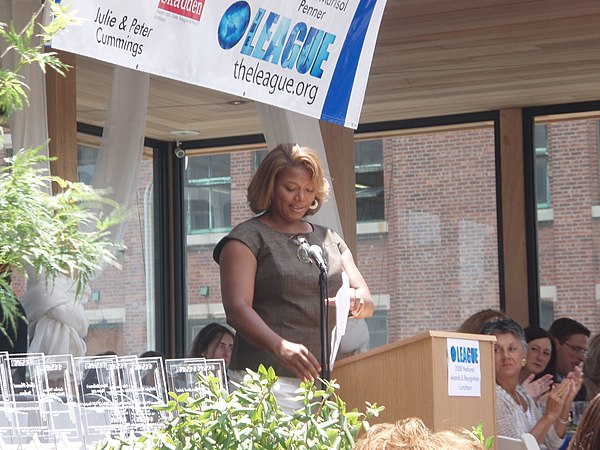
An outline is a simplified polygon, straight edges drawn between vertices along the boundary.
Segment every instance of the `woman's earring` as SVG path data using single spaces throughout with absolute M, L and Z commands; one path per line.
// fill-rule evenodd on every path
M 526 363 L 527 361 L 524 357 L 521 361 L 522 368 L 523 367 L 527 364 Z
M 316 197 L 309 207 L 309 209 L 314 210 L 318 208 L 319 204 L 318 199 L 317 201 Z

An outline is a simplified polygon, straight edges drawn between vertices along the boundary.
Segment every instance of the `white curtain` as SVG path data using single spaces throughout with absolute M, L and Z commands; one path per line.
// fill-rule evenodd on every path
M 131 206 L 137 184 L 143 146 L 150 75 L 121 67 L 115 66 L 113 70 L 112 91 L 99 153 L 91 183 L 93 187 L 110 190 L 109 196 L 127 208 Z M 32 338 L 28 351 L 49 354 L 60 354 L 69 353 L 75 356 L 83 356 L 86 352 L 85 337 L 89 326 L 84 307 L 89 297 L 89 288 L 80 301 L 76 300 L 71 281 L 59 279 L 48 290 L 39 282 L 29 288 L 22 301 L 28 316 L 30 333 Z M 123 222 L 110 231 L 113 242 L 121 242 L 127 223 Z
M 48 136 L 46 109 L 46 95 L 44 74 L 36 63 L 23 68 L 20 73 L 25 79 L 26 84 L 31 88 L 27 91 L 29 99 L 29 104 L 25 106 L 23 110 L 15 113 L 10 118 L 9 123 L 12 139 L 12 146 L 15 151 L 24 148 L 36 147 L 47 142 Z M 0 0 L 0 20 L 4 23 L 12 21 L 17 31 L 23 29 L 40 6 L 40 0 Z M 17 56 L 14 51 L 9 51 L 0 62 L 10 68 L 14 67 L 18 61 Z M 5 44 L 3 40 L 0 44 L 0 55 L 5 51 Z M 43 151 L 48 155 L 48 147 L 46 146 Z
M 91 183 L 93 187 L 101 189 L 108 189 L 112 192 L 109 196 L 128 209 L 133 203 L 142 156 L 145 132 L 150 74 L 116 66 L 113 69 L 112 91 L 99 153 Z M 121 242 L 127 223 L 123 222 L 111 230 L 113 242 Z

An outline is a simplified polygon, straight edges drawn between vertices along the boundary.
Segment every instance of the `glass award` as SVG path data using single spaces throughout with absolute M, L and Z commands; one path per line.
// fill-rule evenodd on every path
M 169 359 L 165 360 L 165 367 L 167 382 L 170 391 L 178 395 L 186 392 L 195 397 L 199 396 L 204 397 L 206 393 L 204 388 L 199 381 L 199 375 L 206 375 L 206 360 L 203 358 L 185 358 L 181 359 Z
M 200 383 L 200 375 L 205 376 L 210 373 L 219 379 L 220 388 L 227 390 L 227 379 L 224 360 L 207 360 L 203 358 L 184 358 L 182 359 L 167 359 L 165 362 L 165 367 L 167 379 L 167 384 L 170 390 L 178 395 L 182 393 L 187 392 L 196 397 L 203 397 L 207 394 L 205 386 Z
M 122 386 L 126 390 L 128 399 L 127 404 L 127 415 L 130 431 L 137 434 L 155 429 L 163 424 L 168 417 L 166 412 L 154 410 L 155 405 L 165 405 L 167 401 L 167 394 L 162 357 L 150 357 L 148 358 L 137 358 L 120 361 Z
M 81 357 L 74 358 L 76 384 L 80 401 L 83 419 L 83 434 L 86 445 L 114 435 L 115 430 L 124 430 L 126 423 L 126 419 L 119 401 L 120 397 L 120 387 L 118 363 L 116 355 L 103 356 Z
M 218 378 L 221 390 L 228 392 L 228 380 L 225 362 L 223 359 L 207 359 L 206 362 L 207 367 L 206 372 Z
M 12 383 L 11 370 L 8 362 L 9 357 L 7 352 L 0 352 L 0 398 L 1 402 L 0 409 L 0 438 L 6 443 L 12 443 L 13 437 L 18 440 L 19 417 L 24 422 L 26 419 L 26 414 L 17 414 L 13 388 Z
M 44 371 L 44 355 L 40 353 L 25 353 L 23 354 L 9 354 L 8 360 L 13 388 L 16 409 L 19 419 L 17 428 L 19 445 L 29 443 L 35 437 L 43 441 L 48 439 L 48 410 L 47 405 L 42 399 L 47 389 L 47 384 Z
M 57 444 L 59 441 L 82 442 L 81 413 L 78 392 L 75 381 L 73 355 L 66 355 L 45 355 L 43 369 L 47 383 L 42 399 L 47 407 L 49 432 L 51 441 Z

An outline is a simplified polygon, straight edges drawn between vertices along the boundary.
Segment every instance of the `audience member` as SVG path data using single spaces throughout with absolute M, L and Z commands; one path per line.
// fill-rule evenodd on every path
M 200 330 L 194 340 L 192 346 L 190 357 L 212 359 L 224 359 L 226 368 L 229 368 L 233 346 L 234 338 L 234 333 L 226 326 L 216 323 L 210 323 Z
M 552 335 L 557 357 L 557 381 L 560 382 L 583 363 L 587 352 L 588 340 L 590 334 L 590 330 L 576 320 L 569 318 L 561 318 L 554 321 L 549 330 L 550 334 Z M 585 390 L 585 386 L 582 386 L 575 399 L 576 401 L 585 400 L 586 396 Z
M 591 400 L 600 394 L 600 334 L 596 334 L 589 342 L 588 352 L 585 359 L 583 368 L 584 376 L 584 385 L 586 389 L 586 400 Z
M 427 428 L 420 418 L 407 418 L 394 424 L 388 423 L 377 424 L 372 426 L 364 437 L 357 441 L 354 450 L 377 450 L 381 449 L 390 450 L 481 450 L 485 448 L 479 439 L 468 430 L 456 431 L 445 430 L 434 433 Z
M 520 372 L 519 381 L 522 386 L 536 402 L 552 387 L 554 380 L 556 357 L 553 349 L 552 338 L 549 332 L 537 326 L 529 326 L 524 330 L 527 344 L 526 362 Z
M 506 318 L 506 315 L 500 311 L 492 309 L 485 309 L 475 313 L 466 319 L 457 331 L 461 333 L 481 334 L 482 329 L 487 323 L 491 321 L 498 320 Z
M 497 336 L 494 350 L 496 385 L 496 410 L 497 434 L 518 439 L 525 433 L 529 433 L 534 436 L 542 449 L 554 450 L 559 449 L 563 442 L 566 432 L 572 402 L 582 383 L 581 372 L 576 376 L 571 375 L 553 389 L 546 398 L 545 410 L 542 411 L 519 383 L 519 377 L 526 352 L 527 346 L 523 329 L 513 319 L 504 319 L 499 321 L 491 322 L 484 327 L 483 334 Z
M 600 450 L 600 395 L 596 395 L 590 402 L 584 413 L 575 433 L 569 445 L 569 450 Z

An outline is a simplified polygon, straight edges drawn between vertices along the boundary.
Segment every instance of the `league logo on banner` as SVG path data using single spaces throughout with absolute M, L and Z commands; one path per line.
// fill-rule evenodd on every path
M 124 2 L 120 0 L 73 0 L 73 6 L 85 23 L 70 27 L 53 40 L 52 47 L 134 69 L 270 104 L 348 127 L 357 128 L 376 39 L 386 0 L 244 0 L 231 2 L 220 0 L 169 0 Z

